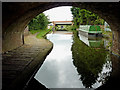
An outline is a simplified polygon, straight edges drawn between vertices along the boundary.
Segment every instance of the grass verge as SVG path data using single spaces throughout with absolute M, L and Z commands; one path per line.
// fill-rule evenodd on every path
M 44 30 L 30 30 L 31 34 L 34 34 L 39 33 L 35 36 L 40 39 L 41 38 L 45 38 L 46 34 L 48 34 L 51 30 L 52 29 L 48 29 Z

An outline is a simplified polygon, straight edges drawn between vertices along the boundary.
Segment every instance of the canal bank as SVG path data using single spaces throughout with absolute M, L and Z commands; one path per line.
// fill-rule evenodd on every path
M 7 52 L 3 54 L 2 55 L 2 87 L 3 85 L 2 90 L 21 90 L 27 85 L 30 80 L 31 79 L 42 64 L 44 61 L 46 57 L 52 49 L 53 45 L 51 42 L 45 39 L 37 39 L 35 35 L 30 35 L 32 34 L 28 35 L 24 37 L 25 43 L 25 44 L 18 48 L 11 51 Z

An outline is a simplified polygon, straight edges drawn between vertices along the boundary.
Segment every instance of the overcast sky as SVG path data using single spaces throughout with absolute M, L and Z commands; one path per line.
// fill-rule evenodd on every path
M 49 21 L 71 21 L 72 19 L 72 15 L 70 10 L 71 6 L 61 6 L 63 7 L 58 7 L 50 9 L 44 12 L 45 15 L 49 17 L 48 18 L 51 20 Z

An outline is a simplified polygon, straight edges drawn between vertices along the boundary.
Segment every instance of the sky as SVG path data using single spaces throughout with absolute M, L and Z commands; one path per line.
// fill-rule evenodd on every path
M 70 10 L 70 8 L 73 8 L 70 6 L 61 6 L 63 7 L 58 7 L 47 10 L 43 12 L 47 17 L 48 15 L 49 20 L 52 21 L 72 21 L 72 14 Z

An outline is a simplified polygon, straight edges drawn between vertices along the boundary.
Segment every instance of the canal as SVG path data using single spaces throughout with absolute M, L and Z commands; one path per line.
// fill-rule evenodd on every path
M 108 80 L 110 76 L 112 71 L 112 67 L 111 56 L 109 52 L 104 48 L 104 41 L 101 37 L 101 39 L 94 39 L 90 40 L 87 38 L 81 35 L 76 32 L 74 32 L 74 35 L 72 32 L 62 31 L 57 31 L 57 32 L 49 34 L 47 34 L 47 39 L 50 40 L 53 44 L 53 48 L 51 52 L 46 58 L 44 62 L 36 74 L 34 78 L 39 82 L 42 84 L 47 88 L 97 88 L 103 84 Z

